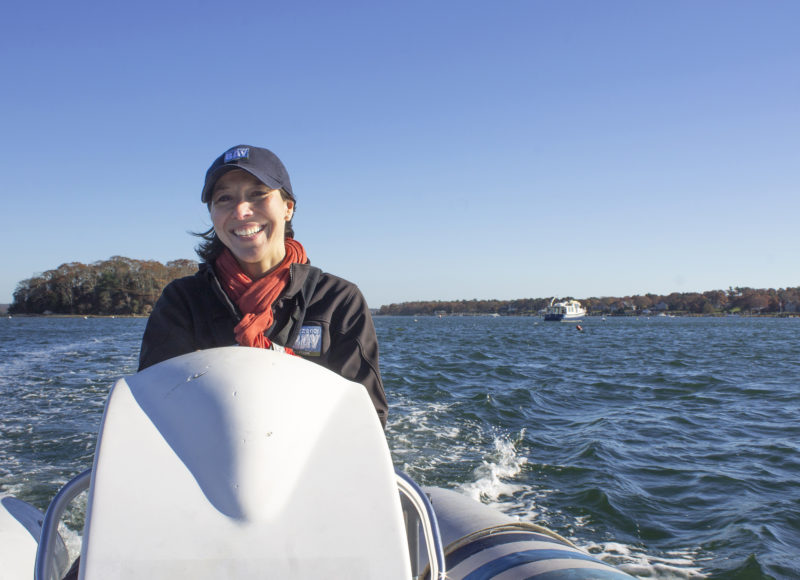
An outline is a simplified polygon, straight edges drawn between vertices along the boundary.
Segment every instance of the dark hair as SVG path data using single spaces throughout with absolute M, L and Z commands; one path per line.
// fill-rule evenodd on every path
M 203 262 L 211 264 L 215 261 L 226 247 L 218 237 L 213 227 L 204 232 L 192 232 L 192 235 L 204 239 L 195 249 L 197 254 Z M 293 216 L 285 225 L 285 238 L 294 238 L 294 233 L 292 223 Z M 282 188 L 279 190 L 284 201 L 291 201 L 295 203 L 296 210 L 296 201 L 293 196 Z M 209 210 L 212 202 L 208 201 Z

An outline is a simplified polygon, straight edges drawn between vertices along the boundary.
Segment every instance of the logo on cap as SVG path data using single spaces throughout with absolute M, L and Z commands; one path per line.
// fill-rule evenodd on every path
M 228 163 L 242 159 L 249 159 L 250 147 L 236 147 L 227 151 L 224 156 L 224 162 Z

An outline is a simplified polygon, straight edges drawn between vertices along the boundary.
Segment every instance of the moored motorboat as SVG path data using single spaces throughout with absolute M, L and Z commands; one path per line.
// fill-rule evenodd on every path
M 579 301 L 573 299 L 559 302 L 555 302 L 555 298 L 553 298 L 548 306 L 542 312 L 545 321 L 569 321 L 578 320 L 586 315 L 586 311 Z
M 550 531 L 516 520 L 453 491 L 420 487 L 406 475 L 395 472 L 385 437 L 365 389 L 313 363 L 269 350 L 229 347 L 186 354 L 116 381 L 107 400 L 92 466 L 59 491 L 45 514 L 12 496 L 0 497 L 0 557 L 4 578 L 61 579 L 71 564 L 57 527 L 68 504 L 85 490 L 89 490 L 80 553 L 80 578 L 318 578 L 435 579 L 528 578 L 547 571 L 547 578 L 631 578 L 620 571 L 589 556 Z

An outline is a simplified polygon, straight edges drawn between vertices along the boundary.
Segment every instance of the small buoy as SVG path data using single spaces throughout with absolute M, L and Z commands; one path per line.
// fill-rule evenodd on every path
M 583 329 L 581 325 L 576 325 L 576 329 L 579 331 L 583 331 Z

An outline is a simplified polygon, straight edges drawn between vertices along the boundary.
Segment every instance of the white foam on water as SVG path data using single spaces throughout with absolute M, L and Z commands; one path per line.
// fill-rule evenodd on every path
M 7 494 L 19 499 L 23 497 L 25 493 L 30 487 L 27 480 L 21 480 L 16 482 L 12 482 L 4 481 L 0 486 L 0 493 Z
M 493 442 L 494 449 L 484 457 L 482 464 L 474 470 L 474 480 L 460 485 L 462 491 L 474 499 L 519 519 L 541 525 L 551 518 L 562 519 L 566 516 L 559 511 L 550 511 L 542 507 L 540 500 L 556 491 L 548 488 L 532 489 L 529 484 L 515 481 L 528 463 L 528 458 L 517 448 L 525 433 L 524 428 L 516 437 L 496 435 Z M 636 577 L 660 580 L 693 580 L 707 577 L 698 563 L 698 552 L 694 550 L 675 550 L 659 556 L 648 555 L 641 548 L 617 542 L 589 543 L 574 536 L 569 539 L 580 548 L 602 561 Z M 570 517 L 572 529 L 590 529 L 588 516 Z
M 82 536 L 79 532 L 68 527 L 62 522 L 60 521 L 58 531 L 64 541 L 69 555 L 70 562 L 74 561 L 80 554 L 82 543 Z
M 423 407 L 415 407 L 405 408 L 401 419 L 396 422 L 391 419 L 388 432 L 392 454 L 395 459 L 402 457 L 410 456 L 409 461 L 413 461 L 419 454 L 420 450 L 430 445 L 430 442 L 443 438 L 447 440 L 458 440 L 462 430 L 456 425 L 452 425 L 443 429 L 437 426 L 437 421 L 430 419 L 446 412 L 451 405 L 443 403 L 431 403 Z M 414 468 L 424 470 L 427 466 L 416 463 Z M 401 403 L 395 405 L 395 408 L 405 406 Z M 408 461 L 403 468 L 408 469 Z
M 697 552 L 693 550 L 674 550 L 662 556 L 655 556 L 647 554 L 640 548 L 616 542 L 592 543 L 577 545 L 602 561 L 636 577 L 661 580 L 692 580 L 706 577 L 697 561 Z
M 525 430 L 523 429 L 514 441 L 507 435 L 496 436 L 493 441 L 494 451 L 484 458 L 481 465 L 474 470 L 475 480 L 461 484 L 460 488 L 469 496 L 485 503 L 496 503 L 501 496 L 512 496 L 517 492 L 524 489 L 524 485 L 514 482 L 514 478 L 520 473 L 527 462 L 527 458 L 518 452 L 516 442 L 522 440 Z

